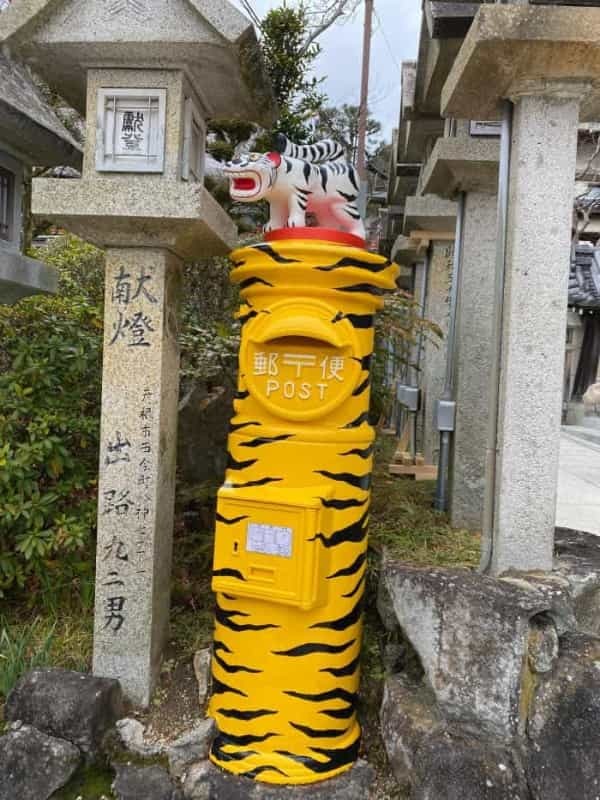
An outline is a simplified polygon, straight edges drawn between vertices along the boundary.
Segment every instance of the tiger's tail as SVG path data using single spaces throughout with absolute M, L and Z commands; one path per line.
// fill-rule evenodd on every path
M 298 145 L 290 141 L 284 134 L 279 133 L 275 135 L 274 149 L 282 155 L 316 164 L 319 164 L 330 161 L 334 161 L 346 158 L 344 149 L 340 144 L 330 139 L 325 139 L 310 145 Z

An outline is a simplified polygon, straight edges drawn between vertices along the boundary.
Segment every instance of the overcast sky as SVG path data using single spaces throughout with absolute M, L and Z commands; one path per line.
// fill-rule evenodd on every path
M 421 0 L 375 0 L 374 29 L 371 52 L 370 87 L 370 111 L 382 123 L 384 134 L 389 141 L 393 127 L 397 126 L 400 97 L 400 82 L 399 65 L 404 60 L 416 58 L 420 20 Z M 360 77 L 362 46 L 363 9 L 361 5 L 352 19 L 344 23 L 334 25 L 320 39 L 322 52 L 316 64 L 315 75 L 325 77 L 324 87 L 333 104 L 339 105 L 343 103 L 358 104 L 360 93 Z M 271 8 L 282 3 L 271 0 L 253 0 L 252 5 L 260 18 Z

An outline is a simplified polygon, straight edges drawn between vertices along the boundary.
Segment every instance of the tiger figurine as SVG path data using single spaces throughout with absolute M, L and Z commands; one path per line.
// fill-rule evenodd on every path
M 302 227 L 306 225 L 306 213 L 313 213 L 319 226 L 338 229 L 364 239 L 365 229 L 357 204 L 359 193 L 359 183 L 355 168 L 346 161 L 343 147 L 328 138 L 311 145 L 298 145 L 291 142 L 282 133 L 275 136 L 275 150 L 264 154 L 252 152 L 229 161 L 222 170 L 229 177 L 231 198 L 236 201 L 253 202 L 264 199 L 270 204 L 270 217 L 264 232 L 284 228 Z

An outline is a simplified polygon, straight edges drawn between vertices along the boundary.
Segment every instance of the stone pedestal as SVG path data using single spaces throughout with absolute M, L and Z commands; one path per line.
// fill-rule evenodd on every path
M 93 673 L 119 679 L 127 699 L 139 706 L 147 705 L 159 673 L 161 654 L 167 638 L 174 498 L 179 370 L 177 343 L 177 300 L 180 266 L 183 259 L 226 252 L 235 243 L 235 226 L 206 190 L 195 183 L 144 175 L 93 176 L 75 181 L 35 179 L 33 190 L 34 213 L 41 218 L 52 219 L 107 250 L 107 254 L 96 591 Z
M 456 336 L 456 424 L 451 469 L 450 509 L 452 526 L 476 530 L 481 529 L 483 512 L 485 484 L 485 459 L 491 388 L 490 379 L 493 346 L 492 341 L 497 214 L 497 195 L 483 192 L 468 192 L 465 199 L 464 228 L 461 279 L 459 290 L 459 312 Z
M 38 0 L 13 4 L 3 15 L 0 39 L 19 58 L 33 63 L 46 82 L 86 116 L 86 141 L 81 180 L 34 180 L 33 214 L 56 223 L 107 250 L 106 296 L 94 662 L 94 673 L 119 679 L 129 700 L 144 706 L 149 702 L 167 632 L 174 494 L 179 361 L 176 340 L 176 299 L 181 261 L 224 254 L 234 246 L 237 234 L 233 222 L 204 187 L 207 118 L 231 117 L 271 123 L 275 108 L 251 22 L 225 0 L 206 4 L 184 0 L 151 4 L 146 2 L 74 3 L 69 0 Z
M 580 99 L 584 85 L 529 86 L 513 97 L 515 104 L 509 194 L 506 279 L 499 415 L 497 472 L 495 504 L 496 511 L 491 569 L 497 574 L 511 568 L 551 570 L 552 564 L 564 361 L 571 217 Z
M 177 301 L 181 261 L 167 250 L 147 248 L 109 248 L 107 253 L 101 443 L 100 464 L 94 650 L 93 673 L 119 679 L 129 700 L 147 706 L 159 668 L 161 655 L 168 632 L 168 623 L 175 473 L 179 357 L 177 341 Z

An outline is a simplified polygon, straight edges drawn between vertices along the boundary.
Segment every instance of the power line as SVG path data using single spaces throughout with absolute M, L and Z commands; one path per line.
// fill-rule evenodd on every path
M 378 23 L 378 30 L 381 34 L 384 40 L 391 57 L 399 72 L 401 69 L 400 65 L 397 60 L 396 56 L 385 32 L 385 29 L 382 22 L 377 10 L 374 5 L 373 11 Z
M 249 0 L 240 0 L 243 7 L 245 9 L 254 25 L 260 30 L 261 30 L 262 25 L 261 21 Z

